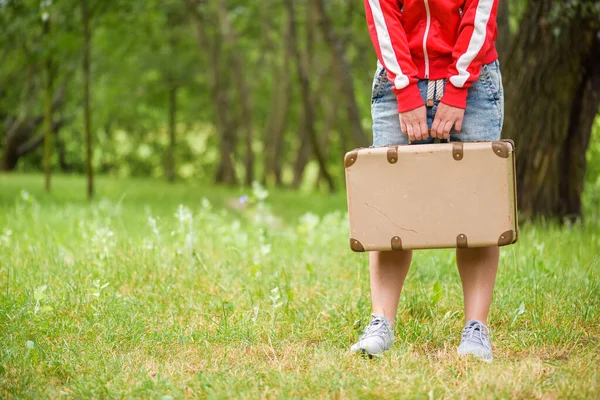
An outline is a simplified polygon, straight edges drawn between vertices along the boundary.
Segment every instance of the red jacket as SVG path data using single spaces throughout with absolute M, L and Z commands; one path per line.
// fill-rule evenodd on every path
M 497 36 L 497 27 L 496 20 L 498 0 L 364 0 L 368 25 L 372 41 L 380 61 L 387 71 L 387 76 L 394 86 L 394 90 L 397 96 L 399 112 L 405 112 L 425 105 L 416 84 L 419 79 L 437 80 L 447 77 L 447 82 L 441 102 L 454 107 L 465 108 L 468 89 L 478 78 L 482 65 L 495 61 L 498 57 L 494 42 Z

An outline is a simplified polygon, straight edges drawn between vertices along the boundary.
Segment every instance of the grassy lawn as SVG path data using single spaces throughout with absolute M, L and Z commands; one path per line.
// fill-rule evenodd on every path
M 272 191 L 262 202 L 260 190 L 228 189 L 182 183 L 173 185 L 153 180 L 99 180 L 97 200 L 90 204 L 84 200 L 84 178 L 56 176 L 52 194 L 43 193 L 41 175 L 0 175 L 0 398 L 344 398 L 600 398 L 600 219 L 596 211 L 583 225 L 560 227 L 546 223 L 522 225 L 519 243 L 503 249 L 490 321 L 495 360 L 491 365 L 457 357 L 456 351 L 463 322 L 461 288 L 452 250 L 417 252 L 400 303 L 394 348 L 380 359 L 371 360 L 351 355 L 348 350 L 370 318 L 370 304 L 367 256 L 349 251 L 344 194 L 328 195 Z M 243 208 L 232 200 L 250 194 L 250 206 Z

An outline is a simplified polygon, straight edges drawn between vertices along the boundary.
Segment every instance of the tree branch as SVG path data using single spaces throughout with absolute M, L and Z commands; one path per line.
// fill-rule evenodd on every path
M 32 138 L 26 142 L 20 145 L 17 149 L 17 154 L 19 158 L 29 153 L 38 147 L 44 140 L 44 134 L 42 133 Z M 52 133 L 56 135 L 60 129 L 66 124 L 67 120 L 65 119 L 53 122 L 52 129 Z

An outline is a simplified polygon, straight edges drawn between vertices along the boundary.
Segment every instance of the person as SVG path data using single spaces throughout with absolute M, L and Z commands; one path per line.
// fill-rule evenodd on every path
M 436 139 L 455 141 L 492 141 L 500 139 L 504 113 L 503 87 L 495 41 L 497 34 L 496 20 L 498 0 L 364 0 L 368 28 L 378 59 L 372 90 L 373 146 L 431 143 Z M 487 322 L 497 271 L 499 256 L 499 247 L 456 249 L 456 258 L 463 289 L 465 321 L 458 353 L 490 362 L 493 358 Z M 372 305 L 372 320 L 357 343 L 350 348 L 352 352 L 380 355 L 392 346 L 394 321 L 403 284 L 411 263 L 412 251 L 371 252 L 369 256 Z

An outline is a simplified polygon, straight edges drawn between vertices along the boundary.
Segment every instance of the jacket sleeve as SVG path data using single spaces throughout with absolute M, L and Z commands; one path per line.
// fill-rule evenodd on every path
M 466 108 L 466 100 L 469 88 L 478 79 L 486 53 L 494 43 L 497 32 L 497 12 L 498 0 L 466 0 L 459 30 L 459 34 L 453 50 L 453 63 L 449 66 L 445 91 L 441 101 L 448 105 L 460 108 Z
M 398 102 L 398 112 L 404 112 L 409 111 L 424 105 L 417 84 L 417 69 L 412 60 L 404 29 L 401 22 L 401 13 L 397 0 L 364 0 L 367 22 L 371 39 L 379 60 L 386 70 L 388 79 L 392 82 Z

